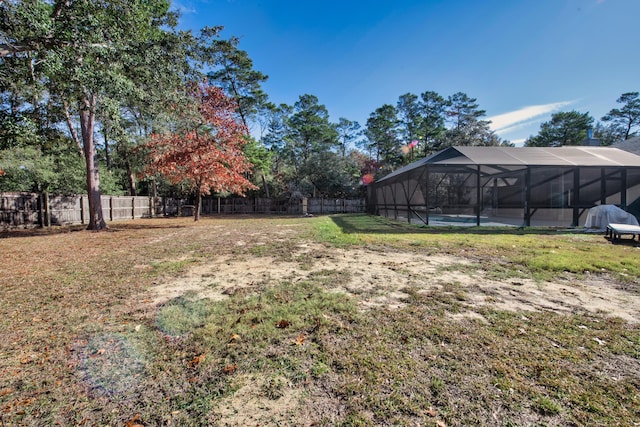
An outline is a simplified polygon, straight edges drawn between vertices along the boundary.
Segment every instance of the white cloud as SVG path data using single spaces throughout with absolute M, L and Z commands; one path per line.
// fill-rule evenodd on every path
M 193 14 L 197 13 L 197 12 L 196 8 L 191 5 L 185 5 L 179 2 L 172 2 L 172 4 L 173 8 L 177 9 L 181 14 Z
M 576 101 L 561 101 L 563 102 L 558 102 L 540 105 L 529 106 L 513 111 L 486 118 L 491 121 L 491 129 L 500 134 L 506 133 L 526 126 L 541 116 L 554 112 L 575 102 Z

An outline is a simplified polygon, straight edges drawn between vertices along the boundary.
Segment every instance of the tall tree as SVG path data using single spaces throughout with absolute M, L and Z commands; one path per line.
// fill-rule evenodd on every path
M 295 162 L 295 155 L 292 142 L 289 137 L 291 133 L 288 123 L 288 118 L 293 111 L 293 107 L 283 104 L 277 106 L 270 104 L 268 108 L 266 132 L 262 137 L 260 142 L 270 151 L 272 163 L 271 167 L 278 189 L 274 191 L 270 191 L 271 194 L 282 194 L 286 185 L 283 181 L 284 173 L 290 169 Z
M 189 100 L 184 90 L 184 81 L 196 81 L 204 78 L 189 63 L 192 58 L 192 46 L 197 42 L 190 33 L 177 33 L 163 32 L 160 44 L 152 41 L 137 54 L 127 59 L 124 67 L 125 77 L 136 84 L 132 85 L 106 87 L 102 99 L 97 118 L 101 121 L 105 157 L 107 157 L 107 167 L 112 166 L 122 170 L 130 195 L 137 195 L 137 175 L 143 166 L 137 145 L 144 141 L 153 133 L 163 133 L 172 127 L 175 113 L 188 107 Z
M 424 135 L 422 133 L 422 124 L 423 118 L 421 112 L 421 107 L 418 96 L 410 93 L 407 93 L 400 96 L 397 102 L 396 107 L 399 125 L 398 128 L 399 136 L 404 143 L 409 143 L 413 140 L 421 139 Z
M 207 74 L 210 83 L 215 84 L 223 88 L 229 96 L 235 100 L 238 106 L 237 111 L 242 122 L 247 129 L 251 128 L 252 120 L 260 111 L 264 111 L 267 101 L 267 95 L 262 89 L 261 85 L 269 78 L 261 72 L 253 69 L 253 63 L 246 51 L 238 49 L 239 39 L 234 37 L 228 40 L 219 39 L 217 28 L 206 28 L 201 31 L 200 42 L 201 50 L 206 64 L 217 68 Z M 269 166 L 264 163 L 271 157 L 263 155 L 256 159 L 261 166 L 255 169 L 261 178 L 265 195 L 269 197 L 269 190 L 265 173 Z M 264 151 L 256 145 L 257 141 L 247 145 L 249 150 L 248 155 L 252 156 Z
M 256 188 L 246 177 L 252 167 L 244 155 L 243 147 L 246 143 L 248 134 L 246 127 L 236 119 L 237 104 L 225 95 L 221 89 L 215 86 L 199 85 L 193 92 L 194 103 L 199 107 L 197 113 L 187 118 L 183 131 L 162 135 L 154 135 L 146 146 L 150 156 L 150 161 L 145 171 L 147 175 L 159 173 L 175 184 L 183 183 L 189 186 L 195 193 L 194 221 L 199 219 L 202 194 L 225 191 L 243 195 L 246 190 Z
M 592 126 L 594 119 L 587 113 L 580 113 L 574 110 L 567 112 L 560 112 L 552 114 L 550 121 L 542 123 L 538 135 L 529 137 L 525 142 L 525 146 L 532 147 L 549 147 L 571 145 L 580 145 L 587 136 L 587 130 Z
M 446 132 L 444 137 L 445 141 L 444 145 L 451 146 L 491 146 L 500 145 L 500 140 L 494 132 L 489 128 L 490 122 L 481 119 L 485 114 L 485 110 L 481 110 L 475 98 L 470 98 L 466 93 L 458 92 L 448 98 L 446 109 L 446 113 L 454 123 Z
M 340 117 L 336 127 L 338 133 L 338 137 L 340 149 L 342 157 L 346 157 L 348 148 L 350 144 L 355 143 L 362 133 L 360 129 L 360 124 L 357 122 L 349 120 L 343 117 Z
M 427 91 L 421 94 L 422 122 L 422 134 L 424 138 L 424 155 L 425 157 L 431 153 L 440 149 L 440 145 L 445 131 L 447 100 L 434 91 Z
M 329 120 L 329 115 L 328 111 L 324 105 L 320 104 L 317 96 L 306 94 L 299 97 L 299 99 L 294 105 L 293 115 L 287 120 L 291 131 L 290 137 L 295 146 L 296 163 L 299 164 L 305 163 L 311 154 L 329 150 L 338 146 L 338 134 L 334 125 Z
M 621 129 L 614 125 L 605 125 L 601 122 L 597 122 L 593 128 L 593 137 L 599 139 L 602 146 L 609 146 L 623 139 L 623 135 Z
M 624 105 L 620 108 L 615 108 L 609 111 L 601 120 L 605 122 L 610 122 L 613 127 L 620 130 L 622 139 L 626 140 L 636 135 L 637 131 L 640 127 L 640 96 L 639 92 L 628 92 L 622 94 L 617 100 L 616 102 Z
M 89 196 L 89 229 L 99 230 L 107 227 L 102 214 L 97 150 L 94 138 L 97 112 L 101 100 L 105 95 L 105 88 L 127 88 L 137 85 L 126 71 L 137 63 L 136 58 L 151 46 L 162 45 L 167 28 L 176 24 L 175 15 L 169 12 L 169 2 L 165 0 L 57 0 L 53 3 L 43 0 L 35 0 L 27 2 L 1 2 L 0 6 L 3 17 L 0 38 L 4 42 L 0 47 L 0 56 L 15 56 L 30 55 L 46 68 L 46 80 L 51 90 L 55 89 L 60 98 L 75 106 L 79 119 L 86 166 L 87 189 Z
M 205 28 L 202 32 L 201 38 L 204 49 L 208 49 L 207 62 L 217 67 L 214 71 L 208 72 L 208 77 L 212 84 L 220 85 L 229 95 L 236 100 L 238 107 L 238 113 L 244 125 L 250 129 L 250 119 L 267 103 L 267 95 L 262 89 L 261 85 L 269 78 L 261 72 L 253 69 L 253 63 L 246 51 L 238 49 L 239 39 L 219 40 L 215 29 Z M 211 40 L 214 36 L 217 39 Z
M 445 133 L 443 145 L 452 146 L 498 146 L 504 144 L 496 134 L 490 128 L 490 122 L 481 120 L 468 120 L 463 125 L 449 129 Z
M 401 142 L 398 136 L 398 128 L 397 109 L 392 105 L 386 104 L 373 111 L 367 121 L 365 134 L 369 142 L 369 145 L 376 154 L 376 161 L 388 172 L 397 166 L 402 163 L 401 148 Z
M 485 115 L 485 110 L 480 110 L 476 98 L 471 98 L 466 94 L 462 92 L 458 92 L 448 97 L 446 114 L 452 121 L 454 127 L 459 128 L 471 122 L 476 121 Z

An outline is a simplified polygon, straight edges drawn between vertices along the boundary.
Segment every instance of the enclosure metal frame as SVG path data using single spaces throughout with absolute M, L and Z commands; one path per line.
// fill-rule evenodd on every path
M 488 147 L 451 147 L 402 168 L 370 185 L 368 189 L 368 212 L 397 219 L 406 218 L 408 222 L 417 221 L 429 226 L 431 213 L 438 209 L 438 200 L 432 200 L 431 193 L 442 191 L 451 193 L 452 189 L 438 190 L 455 175 L 459 181 L 456 188 L 470 189 L 474 194 L 469 194 L 466 205 L 448 206 L 451 210 L 473 211 L 476 226 L 481 225 L 481 217 L 487 203 L 485 196 L 490 193 L 493 200 L 487 202 L 497 210 L 498 202 L 505 203 L 513 210 L 522 212 L 522 226 L 531 226 L 532 219 L 539 211 L 559 209 L 571 210 L 571 226 L 578 226 L 584 213 L 597 204 L 605 204 L 613 200 L 623 209 L 627 207 L 630 189 L 633 189 L 633 197 L 640 199 L 640 157 L 614 148 L 602 147 L 564 147 L 560 150 L 552 148 L 534 151 L 527 148 Z M 494 156 L 499 159 L 516 153 L 519 159 L 503 163 L 487 161 Z M 555 194 L 546 189 L 559 184 L 563 190 Z M 539 164 L 535 160 L 542 155 L 546 156 Z M 585 164 L 576 163 L 575 158 L 584 160 Z

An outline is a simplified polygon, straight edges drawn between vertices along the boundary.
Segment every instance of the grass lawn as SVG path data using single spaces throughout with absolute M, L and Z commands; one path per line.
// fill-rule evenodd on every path
M 196 223 L 189 219 L 153 219 L 114 223 L 108 232 L 94 233 L 76 229 L 0 231 L 0 420 L 0 426 L 100 425 L 125 426 L 275 425 L 358 426 L 381 425 L 432 426 L 555 426 L 640 425 L 640 247 L 635 243 L 611 244 L 600 235 L 546 229 L 422 228 L 364 215 L 340 215 L 310 218 L 262 217 L 206 217 Z

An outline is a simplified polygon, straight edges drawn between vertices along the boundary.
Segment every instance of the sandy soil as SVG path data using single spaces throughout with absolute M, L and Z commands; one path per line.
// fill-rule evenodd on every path
M 402 308 L 407 295 L 406 291 L 409 287 L 418 292 L 430 292 L 437 290 L 456 293 L 472 313 L 476 307 L 486 306 L 515 311 L 532 311 L 547 310 L 558 312 L 590 311 L 618 317 L 630 322 L 640 322 L 640 295 L 627 292 L 600 278 L 590 277 L 580 280 L 559 277 L 557 281 L 540 283 L 531 279 L 515 278 L 504 281 L 490 280 L 486 271 L 473 267 L 468 259 L 449 256 L 430 256 L 400 251 L 380 252 L 363 249 L 351 250 L 328 248 L 318 244 L 304 244 L 297 247 L 291 261 L 282 261 L 270 256 L 252 257 L 225 256 L 211 262 L 197 265 L 181 279 L 159 285 L 154 288 L 149 299 L 155 304 L 160 304 L 190 291 L 204 298 L 222 300 L 237 292 L 256 292 L 265 287 L 284 281 L 294 282 L 307 279 L 312 276 L 327 278 L 328 289 L 354 296 L 363 310 L 372 307 Z
M 380 307 L 394 309 L 404 306 L 408 288 L 427 293 L 438 291 L 452 293 L 468 310 L 450 315 L 452 319 L 471 318 L 487 321 L 476 309 L 487 306 L 511 311 L 536 311 L 547 310 L 559 313 L 586 311 L 619 317 L 630 322 L 640 322 L 640 295 L 627 292 L 602 279 L 588 277 L 583 280 L 560 278 L 556 281 L 540 283 L 530 279 L 515 278 L 500 282 L 488 278 L 489 274 L 468 259 L 451 256 L 430 256 L 401 251 L 381 252 L 363 249 L 351 250 L 328 248 L 318 244 L 308 243 L 297 246 L 290 262 L 269 256 L 224 256 L 213 261 L 195 266 L 181 279 L 158 285 L 148 298 L 155 304 L 160 304 L 189 292 L 214 300 L 222 300 L 237 292 L 252 293 L 282 281 L 296 282 L 312 277 L 322 280 L 329 290 L 347 294 L 355 298 L 362 310 Z M 258 378 L 240 378 L 240 389 L 232 396 L 225 399 L 217 410 L 224 426 L 265 425 L 295 425 L 295 415 L 303 399 L 299 390 L 285 387 L 283 396 L 265 397 L 265 380 Z

